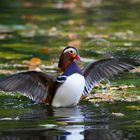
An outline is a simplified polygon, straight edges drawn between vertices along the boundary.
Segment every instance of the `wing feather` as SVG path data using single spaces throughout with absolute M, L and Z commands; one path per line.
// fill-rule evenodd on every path
M 90 63 L 87 67 L 83 69 L 83 73 L 86 81 L 85 84 L 86 82 L 85 86 L 86 85 L 84 90 L 83 95 L 86 95 L 90 93 L 90 92 L 94 87 L 94 86 L 102 80 L 105 79 L 109 79 L 113 77 L 115 75 L 117 75 L 123 72 L 128 71 L 131 69 L 132 69 L 136 66 L 140 66 L 140 61 L 139 59 L 119 58 L 113 58 L 109 59 L 105 59 L 95 62 Z
M 33 100 L 39 103 L 40 102 L 41 102 L 48 96 L 49 92 L 50 83 L 51 84 L 53 84 L 54 80 L 52 79 L 54 78 L 49 75 L 45 74 L 41 72 L 33 71 L 27 71 L 29 72 L 25 72 L 17 73 L 9 76 L 3 77 L 5 78 L 0 79 L 0 89 L 1 91 L 10 92 L 13 94 L 17 92 L 19 92 Z

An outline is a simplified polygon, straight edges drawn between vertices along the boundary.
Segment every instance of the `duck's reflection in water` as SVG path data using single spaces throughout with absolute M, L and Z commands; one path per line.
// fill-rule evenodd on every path
M 58 120 L 62 121 L 71 122 L 83 122 L 84 118 L 85 120 L 84 113 L 82 111 L 80 106 L 74 106 L 76 107 L 62 108 L 55 108 L 53 109 L 54 113 L 53 115 L 58 118 Z
M 20 116 L 19 117 L 19 122 L 16 121 L 16 125 L 18 122 L 20 127 L 20 122 L 26 121 L 25 122 L 27 125 L 27 127 L 22 129 L 22 125 L 20 129 L 2 130 L 0 133 L 0 140 L 52 140 L 102 140 L 118 140 L 125 139 L 129 140 L 124 130 L 115 129 L 111 128 L 110 127 L 109 118 L 107 123 L 107 116 L 99 116 L 99 117 L 93 112 L 84 106 L 75 106 L 77 107 L 65 108 L 50 108 L 50 107 L 46 109 L 31 109 L 26 112 Z M 28 126 L 28 122 L 29 124 L 33 123 L 33 124 L 37 122 L 41 119 L 43 120 L 44 125 L 47 124 L 46 120 L 52 117 L 57 123 L 56 127 L 50 129 L 46 128 L 42 128 L 38 126 L 32 127 Z M 13 126 L 14 128 L 14 123 Z
M 64 131 L 56 138 L 60 139 L 65 140 L 120 140 L 124 138 L 124 135 L 122 130 L 118 130 L 112 129 L 110 131 L 109 121 L 108 123 L 109 119 L 106 115 L 101 116 L 97 116 L 95 112 L 90 112 L 86 106 L 75 106 L 77 107 L 69 108 L 62 108 L 54 109 L 54 116 L 58 117 L 58 121 L 67 122 L 68 122 L 69 125 L 62 126 L 58 127 L 58 130 Z
M 61 125 L 58 129 L 62 131 L 65 131 L 67 135 L 65 137 L 66 140 L 80 140 L 84 139 L 84 137 L 82 133 L 85 130 L 84 125 L 75 125 L 76 123 L 78 124 L 83 123 L 85 118 L 84 119 L 84 114 L 81 110 L 80 106 L 74 106 L 76 107 L 66 108 L 62 108 L 54 109 L 54 116 L 58 117 L 57 121 L 63 122 L 63 121 L 68 123 L 68 125 L 62 126 Z M 61 138 L 62 137 L 64 138 L 64 136 L 60 136 L 60 140 Z

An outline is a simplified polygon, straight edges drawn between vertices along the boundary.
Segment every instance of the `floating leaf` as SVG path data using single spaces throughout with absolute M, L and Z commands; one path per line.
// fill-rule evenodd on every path
M 126 114 L 124 114 L 120 112 L 115 112 L 117 113 L 113 112 L 112 111 L 112 115 L 116 116 L 117 117 L 122 117 Z
M 40 58 L 34 57 L 32 58 L 28 61 L 28 65 L 32 66 L 36 66 L 41 65 L 42 62 Z
M 40 48 L 40 52 L 43 54 L 46 54 L 50 52 L 50 48 L 45 47 L 41 47 L 43 48 Z
M 0 121 L 9 121 L 14 120 L 19 121 L 20 119 L 18 116 L 14 118 L 9 117 L 1 118 L 0 117 Z
M 58 125 L 68 125 L 68 123 L 66 122 L 57 122 Z
M 126 108 L 133 110 L 140 110 L 140 106 L 132 105 L 130 106 L 126 106 Z
M 29 60 L 26 60 L 22 62 L 27 65 L 29 68 L 29 70 L 36 70 L 40 71 L 40 65 L 42 64 L 42 60 L 40 58 L 34 57 Z
M 52 124 L 43 124 L 39 125 L 39 126 L 49 129 L 51 129 L 57 126 L 58 125 Z

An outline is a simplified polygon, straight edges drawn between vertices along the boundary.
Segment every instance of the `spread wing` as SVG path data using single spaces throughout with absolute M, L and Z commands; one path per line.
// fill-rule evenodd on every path
M 19 92 L 28 97 L 34 101 L 36 101 L 38 103 L 42 102 L 42 100 L 46 99 L 49 93 L 49 87 L 52 82 L 53 82 L 53 78 L 48 75 L 41 72 L 33 71 L 27 71 L 29 72 L 24 72 L 18 73 L 5 77 L 1 79 L 0 80 L 0 89 L 1 91 L 10 92 L 13 94 L 17 92 Z
M 110 59 L 105 59 L 95 62 L 90 63 L 84 70 L 83 68 L 83 73 L 86 81 L 86 85 L 84 90 L 83 95 L 86 95 L 90 93 L 90 92 L 97 83 L 98 83 L 103 79 L 108 79 L 123 72 L 127 71 L 134 68 L 134 66 L 140 66 L 140 61 L 139 59 L 117 58 L 114 58 Z

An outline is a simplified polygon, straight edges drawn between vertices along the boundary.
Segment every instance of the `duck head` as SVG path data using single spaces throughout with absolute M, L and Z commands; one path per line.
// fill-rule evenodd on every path
M 63 50 L 59 60 L 58 67 L 62 70 L 60 71 L 65 71 L 66 68 L 73 62 L 75 61 L 73 60 L 77 60 L 80 61 L 80 58 L 78 50 L 74 47 L 70 46 L 67 47 Z

